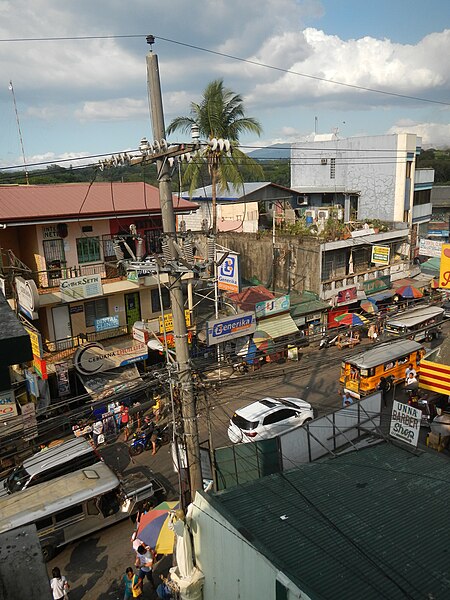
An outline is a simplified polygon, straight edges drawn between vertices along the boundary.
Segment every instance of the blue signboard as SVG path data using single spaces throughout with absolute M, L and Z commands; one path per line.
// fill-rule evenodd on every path
M 217 284 L 219 289 L 238 293 L 240 290 L 239 256 L 240 255 L 230 252 L 217 252 L 217 261 L 220 262 L 224 255 L 228 255 L 218 267 L 217 272 Z
M 209 346 L 240 337 L 253 333 L 256 329 L 256 318 L 254 312 L 248 312 L 208 322 L 207 325 L 207 342 Z
M 94 323 L 95 325 L 95 332 L 99 332 L 107 330 L 119 328 L 119 315 L 115 316 L 110 316 L 98 319 L 96 319 Z

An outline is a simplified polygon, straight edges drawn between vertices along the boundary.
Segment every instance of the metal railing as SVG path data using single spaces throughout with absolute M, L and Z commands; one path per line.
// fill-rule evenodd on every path
M 62 265 L 51 269 L 38 271 L 31 274 L 38 288 L 45 289 L 59 287 L 62 280 L 83 276 L 100 275 L 102 279 L 110 279 L 122 276 L 116 263 L 105 262 L 107 263 L 101 263 L 89 265 L 78 265 L 69 267 Z
M 57 353 L 62 353 L 62 355 L 68 355 L 76 348 L 88 342 L 100 341 L 118 337 L 127 337 L 131 339 L 132 335 L 129 331 L 129 327 L 125 325 L 117 328 L 98 332 L 92 332 L 75 336 L 52 341 L 46 340 L 43 343 L 45 351 L 52 354 Z

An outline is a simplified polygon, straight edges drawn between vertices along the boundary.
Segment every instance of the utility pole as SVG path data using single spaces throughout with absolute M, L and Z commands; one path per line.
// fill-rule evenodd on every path
M 200 459 L 200 451 L 195 400 L 191 368 L 189 358 L 188 338 L 184 312 L 184 304 L 181 280 L 181 274 L 169 273 L 169 286 L 174 333 L 176 357 L 178 368 L 178 378 L 181 389 L 181 404 L 184 434 L 186 442 L 186 451 L 188 466 L 191 499 L 193 500 L 196 490 L 201 490 L 203 486 Z M 176 224 L 173 206 L 170 168 L 166 158 L 161 158 L 156 160 L 159 185 L 163 230 L 171 258 L 175 261 L 178 255 L 174 243 L 176 239 Z M 165 130 L 162 99 L 157 55 L 150 51 L 147 55 L 147 71 L 151 118 L 154 140 L 160 140 L 165 138 Z M 147 36 L 147 42 L 151 46 L 154 42 L 153 36 Z

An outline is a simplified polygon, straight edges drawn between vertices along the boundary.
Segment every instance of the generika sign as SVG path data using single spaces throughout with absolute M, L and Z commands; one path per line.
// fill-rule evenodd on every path
M 101 277 L 98 273 L 94 275 L 85 276 L 62 280 L 60 283 L 60 288 L 61 300 L 64 302 L 71 302 L 82 299 L 103 295 L 103 290 L 101 282 Z
M 114 348 L 106 351 L 101 344 L 96 342 L 92 342 L 78 348 L 74 355 L 73 361 L 76 370 L 83 375 L 90 375 L 134 363 L 147 358 L 148 354 L 147 346 L 143 343 L 135 342 L 130 346 L 122 348 Z
M 207 341 L 208 345 L 212 345 L 247 335 L 253 333 L 256 329 L 256 318 L 254 312 L 249 312 L 240 314 L 230 317 L 207 322 Z

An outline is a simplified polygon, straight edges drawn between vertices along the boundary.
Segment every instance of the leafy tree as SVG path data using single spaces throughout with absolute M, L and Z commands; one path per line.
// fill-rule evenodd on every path
M 249 172 L 254 176 L 263 177 L 263 172 L 259 164 L 244 153 L 238 148 L 239 138 L 243 133 L 261 134 L 262 128 L 257 120 L 246 116 L 242 97 L 224 86 L 223 79 L 218 79 L 209 83 L 205 89 L 200 103 L 191 102 L 190 116 L 179 116 L 172 120 L 167 130 L 168 135 L 178 130 L 188 134 L 194 124 L 199 128 L 200 137 L 207 140 L 220 139 L 229 140 L 231 147 L 231 152 L 224 151 L 209 145 L 203 148 L 195 158 L 189 163 L 184 172 L 183 181 L 189 185 L 190 195 L 197 188 L 202 180 L 203 168 L 206 164 L 212 187 L 212 209 L 213 217 L 212 230 L 216 233 L 217 223 L 216 199 L 218 189 L 225 191 L 230 183 L 237 187 L 243 186 L 245 173 Z

